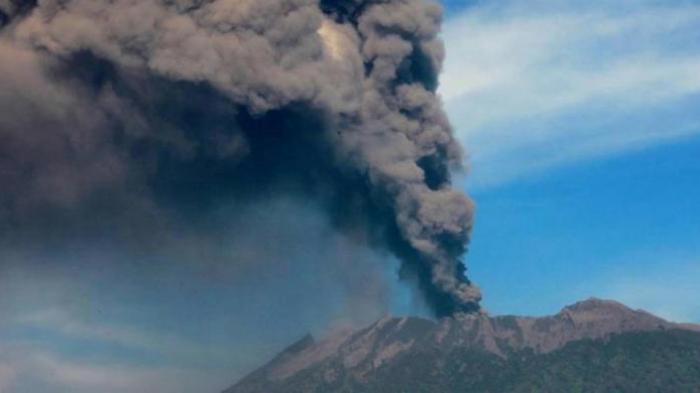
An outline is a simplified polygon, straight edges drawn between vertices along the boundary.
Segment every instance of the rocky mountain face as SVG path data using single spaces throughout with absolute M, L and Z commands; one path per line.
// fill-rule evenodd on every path
M 700 392 L 700 326 L 672 323 L 640 310 L 632 310 L 617 302 L 595 299 L 590 299 L 564 308 L 556 315 L 538 318 L 513 316 L 461 315 L 436 321 L 411 317 L 396 318 L 386 317 L 361 330 L 338 332 L 318 341 L 309 335 L 286 349 L 266 365 L 244 378 L 224 393 L 379 392 L 527 392 L 533 391 L 544 392 L 578 391 L 583 392 Z

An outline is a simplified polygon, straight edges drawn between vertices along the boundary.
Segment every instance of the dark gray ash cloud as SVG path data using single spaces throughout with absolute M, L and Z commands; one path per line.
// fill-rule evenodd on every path
M 437 316 L 479 311 L 480 291 L 465 277 L 462 259 L 468 243 L 473 213 L 472 201 L 450 186 L 450 171 L 460 165 L 461 153 L 435 91 L 444 50 L 437 36 L 442 16 L 439 6 L 420 0 L 320 0 L 48 0 L 39 2 L 0 0 L 0 182 L 5 190 L 0 197 L 0 242 L 31 242 L 48 247 L 79 237 L 107 243 L 114 242 L 141 250 L 153 247 L 173 228 L 186 228 L 189 233 L 208 233 L 218 229 L 200 217 L 229 201 L 262 201 L 278 193 L 301 195 L 323 206 L 336 229 L 359 242 L 392 252 L 403 261 L 402 276 L 415 281 Z

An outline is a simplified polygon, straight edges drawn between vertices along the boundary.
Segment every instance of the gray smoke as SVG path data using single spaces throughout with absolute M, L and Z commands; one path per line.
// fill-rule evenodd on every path
M 49 244 L 88 234 L 100 239 L 129 238 L 131 243 L 152 243 L 155 236 L 170 225 L 185 225 L 195 231 L 212 231 L 196 217 L 228 199 L 263 199 L 272 193 L 285 192 L 310 196 L 325 208 L 338 231 L 395 254 L 403 260 L 402 275 L 416 282 L 437 316 L 479 311 L 480 290 L 467 279 L 461 258 L 465 252 L 472 223 L 473 205 L 467 197 L 450 186 L 450 170 L 460 166 L 461 153 L 435 91 L 444 50 L 438 36 L 441 19 L 440 6 L 420 0 L 73 0 L 18 1 L 0 0 L 0 159 L 0 182 L 5 190 L 0 198 L 0 230 L 5 241 L 21 239 Z

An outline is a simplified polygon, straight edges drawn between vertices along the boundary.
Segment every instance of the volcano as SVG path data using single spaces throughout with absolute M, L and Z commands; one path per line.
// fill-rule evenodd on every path
M 491 317 L 485 314 L 466 314 L 435 320 L 412 317 L 385 317 L 364 329 L 336 332 L 320 340 L 308 335 L 284 350 L 267 364 L 242 379 L 223 393 L 389 392 L 700 392 L 700 325 L 672 323 L 642 310 L 634 310 L 612 300 L 589 299 L 566 307 L 555 315 L 542 317 L 500 316 Z

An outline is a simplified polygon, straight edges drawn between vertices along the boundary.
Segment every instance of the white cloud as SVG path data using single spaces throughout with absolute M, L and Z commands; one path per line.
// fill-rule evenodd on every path
M 494 3 L 467 9 L 462 15 L 449 19 L 443 31 L 448 54 L 440 90 L 456 128 L 471 154 L 474 170 L 481 183 L 499 183 L 527 173 L 583 158 L 616 152 L 700 132 L 698 115 L 688 123 L 649 120 L 649 114 L 700 92 L 700 47 L 697 42 L 700 25 L 700 7 L 691 5 L 655 6 L 636 1 L 610 3 L 598 2 L 584 6 L 551 2 L 547 4 L 514 1 Z

